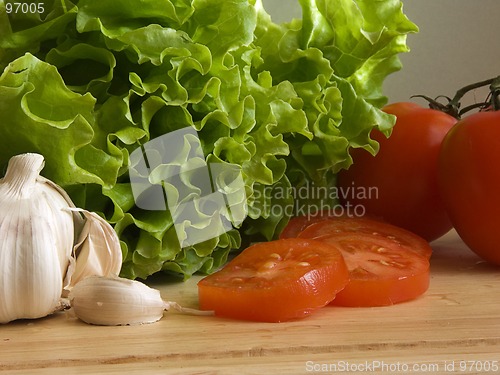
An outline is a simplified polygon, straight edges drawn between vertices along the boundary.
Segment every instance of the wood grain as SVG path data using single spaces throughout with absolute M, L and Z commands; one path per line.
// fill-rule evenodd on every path
M 454 365 L 455 373 L 484 373 L 471 368 L 460 372 L 460 362 L 485 366 L 500 360 L 500 269 L 483 262 L 465 246 L 455 233 L 452 232 L 433 244 L 435 250 L 432 259 L 431 287 L 420 299 L 393 306 L 377 308 L 345 308 L 328 306 L 306 319 L 287 323 L 258 323 L 234 321 L 215 317 L 190 316 L 168 311 L 160 322 L 148 325 L 125 327 L 100 327 L 88 325 L 61 313 L 39 320 L 14 322 L 0 327 L 0 372 L 16 374 L 119 374 L 266 374 L 270 373 L 291 374 L 326 373 L 318 370 L 343 365 L 359 370 L 364 366 L 379 364 L 379 368 L 367 368 L 373 373 L 394 373 L 397 365 L 430 370 L 426 373 L 445 373 L 445 366 Z M 176 301 L 187 307 L 197 307 L 197 276 L 184 283 L 174 283 L 161 276 L 148 281 L 153 286 L 159 288 L 164 299 Z

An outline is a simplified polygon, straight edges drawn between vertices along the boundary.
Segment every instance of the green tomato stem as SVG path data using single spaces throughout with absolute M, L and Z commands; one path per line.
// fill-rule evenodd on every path
M 463 114 L 477 108 L 484 109 L 489 107 L 493 110 L 500 110 L 500 76 L 497 77 L 492 78 L 465 86 L 457 91 L 453 98 L 443 96 L 433 99 L 423 95 L 415 95 L 411 97 L 420 97 L 426 99 L 429 103 L 429 107 L 443 112 L 448 114 L 460 120 Z M 460 108 L 462 99 L 468 92 L 488 85 L 490 85 L 490 93 L 487 99 L 483 102 L 473 104 L 461 109 Z M 448 104 L 444 104 L 437 101 L 437 99 L 441 97 L 448 99 Z
M 496 111 L 500 109 L 500 76 L 493 80 L 493 81 L 490 86 L 491 101 L 490 99 L 490 101 L 492 109 Z

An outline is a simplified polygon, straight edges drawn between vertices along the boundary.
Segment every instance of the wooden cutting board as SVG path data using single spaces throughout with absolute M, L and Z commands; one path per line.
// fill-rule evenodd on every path
M 32 321 L 20 321 L 0 326 L 0 373 L 29 374 L 277 374 L 345 373 L 385 373 L 398 374 L 410 372 L 443 373 L 500 373 L 500 268 L 484 263 L 467 248 L 455 233 L 451 232 L 433 244 L 435 250 L 432 260 L 431 287 L 424 296 L 414 301 L 383 308 L 344 308 L 328 306 L 306 319 L 287 323 L 258 323 L 235 321 L 214 317 L 188 316 L 168 311 L 161 321 L 150 325 L 117 327 L 101 327 L 88 325 L 63 313 Z M 197 307 L 197 276 L 184 283 L 171 282 L 165 277 L 159 276 L 150 281 L 153 286 L 159 288 L 164 299 L 176 301 L 187 307 Z

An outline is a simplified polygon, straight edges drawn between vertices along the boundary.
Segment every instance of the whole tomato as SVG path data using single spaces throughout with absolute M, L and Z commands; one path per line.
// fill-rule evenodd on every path
M 439 158 L 439 184 L 444 202 L 450 218 L 458 234 L 468 246 L 482 258 L 492 263 L 500 265 L 500 111 L 474 113 L 460 120 L 444 139 Z
M 454 117 L 437 110 L 426 108 L 412 102 L 398 102 L 384 107 L 383 111 L 394 115 L 398 118 L 389 139 L 378 131 L 372 131 L 371 137 L 379 142 L 380 150 L 375 157 L 363 149 L 353 149 L 351 154 L 354 162 L 348 170 L 341 171 L 338 176 L 338 186 L 343 204 L 363 205 L 367 214 L 377 216 L 388 222 L 411 231 L 430 242 L 448 232 L 452 227 L 441 199 L 437 179 L 437 165 L 440 146 L 445 136 L 457 121 Z

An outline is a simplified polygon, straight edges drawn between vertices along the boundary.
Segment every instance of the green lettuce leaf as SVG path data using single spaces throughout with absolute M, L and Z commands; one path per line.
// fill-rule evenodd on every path
M 400 0 L 300 0 L 303 18 L 276 25 L 258 0 L 145 0 L 135 0 L 46 1 L 44 15 L 8 14 L 0 1 L 0 113 L 2 133 L 0 140 L 0 165 L 4 167 L 11 156 L 24 152 L 39 152 L 46 158 L 45 176 L 60 184 L 80 207 L 99 213 L 113 225 L 121 240 L 123 259 L 122 276 L 141 279 L 160 271 L 187 278 L 196 272 L 210 273 L 225 263 L 230 252 L 237 251 L 251 242 L 275 239 L 289 220 L 304 207 L 337 205 L 336 198 L 298 197 L 293 191 L 314 186 L 334 188 L 336 172 L 351 165 L 350 148 L 363 148 L 375 155 L 379 145 L 369 137 L 373 127 L 389 134 L 395 119 L 379 110 L 386 100 L 381 87 L 386 76 L 402 67 L 397 54 L 408 51 L 405 35 L 418 30 L 403 14 Z M 197 186 L 198 173 L 182 173 L 177 185 L 164 178 L 172 171 L 185 170 L 194 162 L 223 170 L 239 170 L 244 189 L 231 191 L 232 216 L 240 218 L 231 230 L 200 242 L 182 246 L 181 241 L 192 229 L 211 231 L 215 218 L 205 213 L 201 203 L 193 205 L 195 219 L 178 226 L 170 209 L 146 210 L 135 198 L 130 174 L 135 171 L 151 186 L 162 187 L 173 202 L 187 202 L 203 193 Z M 184 128 L 196 129 L 202 154 L 190 161 L 192 147 L 182 148 L 188 138 L 173 147 L 180 147 L 171 160 L 163 161 L 161 151 L 150 155 L 155 162 L 149 175 L 142 176 L 131 155 L 153 141 Z

